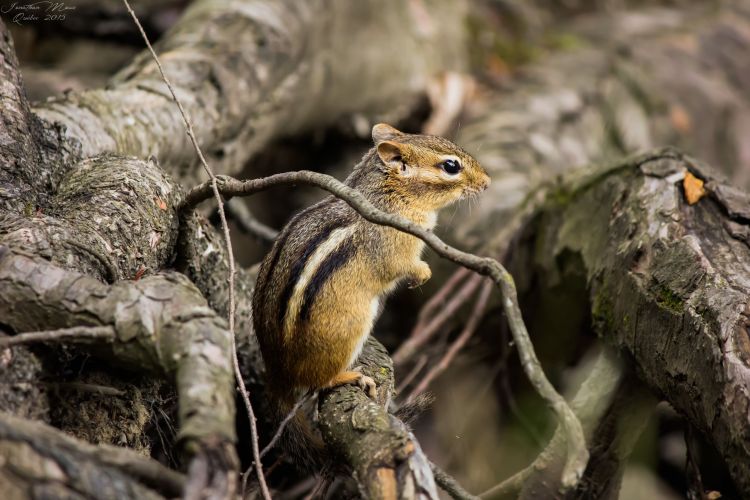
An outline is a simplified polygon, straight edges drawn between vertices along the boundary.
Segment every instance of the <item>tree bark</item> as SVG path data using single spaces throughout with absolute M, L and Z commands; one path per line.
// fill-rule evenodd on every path
M 152 60 L 144 53 L 118 75 L 106 89 L 71 94 L 30 107 L 25 98 L 9 33 L 0 21 L 3 80 L 0 175 L 0 304 L 3 330 L 15 334 L 42 330 L 48 338 L 58 329 L 96 328 L 113 334 L 109 338 L 93 340 L 86 350 L 131 369 L 172 378 L 179 393 L 180 437 L 197 464 L 222 463 L 212 474 L 223 477 L 225 495 L 229 495 L 234 453 L 225 446 L 236 439 L 230 341 L 224 318 L 228 309 L 228 264 L 221 237 L 199 216 L 177 213 L 182 191 L 157 165 L 189 184 L 203 177 L 179 114 Z M 252 1 L 226 2 L 204 0 L 195 2 L 181 20 L 157 45 L 167 74 L 195 124 L 199 141 L 216 172 L 238 172 L 246 161 L 272 139 L 358 115 L 395 118 L 407 113 L 429 78 L 442 69 L 460 67 L 464 41 L 461 25 L 437 30 L 432 16 L 461 17 L 464 3 L 435 0 L 425 12 L 422 3 L 318 1 L 313 3 Z M 337 449 L 343 465 L 357 471 L 374 470 L 366 462 L 375 456 L 389 464 L 399 498 L 437 497 L 428 462 L 402 423 L 388 414 L 385 408 L 351 395 L 357 388 L 345 387 L 332 392 L 331 403 L 321 403 L 321 414 L 340 420 L 358 415 L 355 426 L 336 428 Z M 237 327 L 244 371 L 257 388 L 263 371 L 250 321 L 250 298 L 254 274 L 241 270 L 237 277 L 239 315 Z M 23 398 L 44 397 L 43 393 L 28 391 L 1 398 L 12 409 L 26 409 L 25 413 L 46 416 L 46 405 L 29 405 Z M 358 474 L 361 491 L 379 491 L 382 474 Z M 359 445 L 363 415 L 385 425 L 373 425 L 367 447 Z M 373 365 L 370 373 L 392 388 L 392 372 Z M 381 348 L 373 342 L 362 356 L 384 362 Z M 92 458 L 96 474 L 104 474 L 107 465 Z M 29 377 L 42 376 L 32 355 Z M 396 48 L 409 47 L 409 57 L 394 57 Z M 370 56 L 361 57 L 360 47 L 379 47 Z M 18 448 L 4 466 L 23 460 Z M 26 350 L 14 347 L 9 354 L 17 357 Z M 174 264 L 184 273 L 163 272 Z M 363 24 L 379 27 L 362 31 Z
M 341 0 L 317 0 L 301 4 L 293 1 L 273 2 L 258 0 L 237 3 L 206 0 L 195 2 L 155 47 L 164 62 L 164 69 L 194 123 L 197 137 L 215 173 L 238 174 L 247 160 L 274 139 L 329 124 L 359 114 L 370 120 L 380 117 L 394 120 L 405 115 L 430 77 L 442 70 L 461 68 L 464 46 L 462 24 L 436 30 L 435 19 L 463 17 L 464 3 L 434 0 L 423 10 L 414 11 L 416 3 L 371 1 L 355 3 Z M 70 148 L 82 159 L 106 152 L 143 157 L 156 156 L 162 166 L 185 184 L 194 184 L 203 178 L 178 111 L 151 57 L 145 52 L 113 78 L 108 88 L 75 94 L 39 104 L 33 109 L 38 116 L 60 127 Z M 378 47 L 365 57 L 359 51 L 363 47 Z M 365 30 L 358 27 L 370 25 L 379 29 Z
M 587 294 L 578 300 L 602 340 L 616 347 L 634 368 L 639 378 L 656 394 L 667 401 L 697 429 L 704 433 L 725 461 L 738 489 L 745 495 L 750 494 L 750 472 L 746 466 L 750 458 L 750 421 L 747 410 L 750 400 L 750 347 L 747 333 L 750 273 L 749 195 L 731 186 L 715 171 L 671 149 L 638 157 L 612 168 L 570 176 L 545 192 L 543 205 L 524 229 L 512 251 L 513 269 L 524 269 L 518 288 L 528 290 L 532 282 L 539 297 L 577 293 L 565 287 L 577 276 L 585 278 Z M 693 205 L 686 200 L 683 184 L 689 174 L 705 181 L 706 195 Z
M 575 43 L 570 50 L 555 53 L 521 69 L 500 95 L 475 102 L 462 120 L 455 140 L 478 158 L 494 179 L 487 193 L 479 198 L 478 206 L 462 213 L 462 222 L 449 228 L 454 239 L 472 246 L 487 245 L 486 234 L 496 234 L 505 228 L 535 185 L 569 171 L 594 164 L 610 164 L 625 156 L 660 145 L 674 144 L 714 165 L 739 185 L 750 187 L 750 152 L 746 138 L 750 133 L 750 74 L 743 65 L 750 57 L 750 13 L 738 7 L 698 5 L 685 9 L 648 9 L 611 13 L 599 12 L 571 23 L 568 28 Z
M 26 498 L 69 498 L 73 499 L 94 498 L 129 499 L 134 498 L 154 500 L 182 495 L 185 480 L 182 475 L 132 451 L 110 446 L 93 446 L 84 444 L 38 422 L 31 422 L 0 412 L 0 448 L 4 461 L 0 468 L 0 496 L 5 499 Z

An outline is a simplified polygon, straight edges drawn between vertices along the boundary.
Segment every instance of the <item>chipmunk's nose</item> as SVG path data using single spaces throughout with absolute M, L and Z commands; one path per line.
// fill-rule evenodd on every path
M 491 182 L 491 181 L 490 177 L 486 174 L 485 173 L 480 184 L 480 188 L 482 191 L 486 190 L 489 186 Z

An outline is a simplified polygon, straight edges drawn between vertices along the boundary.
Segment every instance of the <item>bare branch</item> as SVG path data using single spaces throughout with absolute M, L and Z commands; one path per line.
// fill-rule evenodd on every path
M 237 224 L 242 231 L 263 241 L 268 242 L 273 242 L 279 234 L 277 230 L 264 224 L 257 219 L 255 217 L 247 206 L 240 200 L 229 200 L 226 204 L 226 208 L 231 217 Z
M 307 394 L 300 398 L 295 404 L 279 425 L 275 434 L 266 446 L 261 450 L 260 455 L 261 459 L 272 449 L 281 437 L 286 426 L 290 420 L 294 418 L 301 407 L 309 398 L 309 394 Z M 243 499 L 245 492 L 248 478 L 255 463 L 252 463 L 242 475 L 242 493 Z
M 478 500 L 478 497 L 467 492 L 457 481 L 438 466 L 432 462 L 430 462 L 430 466 L 436 481 L 438 485 L 450 495 L 454 500 Z
M 263 178 L 244 181 L 222 176 L 219 189 L 226 196 L 249 195 L 276 186 L 291 184 L 303 184 L 319 187 L 344 200 L 368 221 L 400 230 L 420 238 L 439 255 L 492 279 L 503 294 L 503 305 L 525 372 L 535 389 L 553 410 L 565 434 L 568 447 L 567 461 L 562 474 L 562 485 L 567 488 L 574 486 L 583 473 L 589 458 L 580 422 L 562 396 L 556 391 L 547 378 L 536 355 L 521 314 L 513 278 L 501 264 L 492 258 L 482 257 L 458 250 L 444 243 L 437 235 L 398 215 L 381 212 L 359 192 L 328 175 L 307 171 L 298 171 L 278 174 Z M 189 191 L 181 209 L 190 209 L 211 196 L 212 183 L 204 183 Z
M 483 316 L 492 288 L 492 282 L 487 281 L 482 288 L 470 317 L 464 328 L 459 336 L 451 345 L 439 362 L 433 366 L 407 398 L 407 402 L 411 401 L 420 394 L 426 390 L 431 382 L 438 376 L 447 369 L 450 364 L 472 335 L 476 329 Z
M 448 302 L 427 322 L 419 321 L 413 330 L 408 339 L 401 344 L 393 356 L 395 365 L 400 365 L 413 356 L 418 350 L 423 345 L 449 321 L 455 314 L 458 309 L 470 298 L 481 282 L 481 276 L 473 275 L 453 294 Z M 441 295 L 451 291 L 452 287 L 450 283 L 453 279 L 451 279 L 437 295 Z M 459 277 L 457 272 L 453 278 Z
M 109 326 L 94 326 L 90 327 L 76 327 L 45 331 L 28 332 L 8 337 L 0 337 L 0 347 L 7 347 L 32 343 L 43 342 L 59 343 L 64 342 L 89 342 L 93 340 L 107 340 L 111 341 L 115 339 L 115 331 L 113 327 Z
M 228 316 L 229 330 L 232 342 L 232 357 L 235 376 L 250 422 L 252 450 L 261 491 L 266 500 L 271 500 L 270 493 L 266 484 L 259 453 L 258 434 L 255 415 L 241 374 L 237 352 L 234 332 L 235 326 L 235 287 L 234 283 L 235 273 L 235 264 L 230 234 L 222 199 L 218 189 L 216 177 L 207 162 L 196 139 L 192 124 L 181 102 L 178 98 L 173 87 L 165 73 L 161 63 L 135 13 L 130 6 L 127 0 L 122 0 L 138 28 L 145 43 L 158 68 L 164 82 L 168 87 L 174 101 L 178 107 L 186 128 L 187 133 L 204 169 L 210 178 L 211 188 L 217 204 L 227 250 L 229 267 L 228 285 L 229 291 L 229 309 Z

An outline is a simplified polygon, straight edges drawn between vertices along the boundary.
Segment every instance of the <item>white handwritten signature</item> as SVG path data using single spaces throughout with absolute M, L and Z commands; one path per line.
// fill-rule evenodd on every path
M 71 10 L 75 10 L 76 6 L 69 6 L 62 2 L 54 2 L 46 0 L 40 0 L 40 1 L 29 3 L 24 3 L 14 2 L 9 5 L 4 6 L 0 6 L 0 13 L 6 14 L 13 11 L 20 11 L 59 12 L 63 12 Z
M 14 13 L 11 21 L 16 24 L 21 25 L 26 22 L 41 21 L 61 21 L 65 20 L 65 12 L 76 10 L 76 6 L 69 6 L 62 2 L 56 2 L 45 0 L 29 3 L 21 2 L 14 2 L 8 5 L 0 6 L 0 14 Z

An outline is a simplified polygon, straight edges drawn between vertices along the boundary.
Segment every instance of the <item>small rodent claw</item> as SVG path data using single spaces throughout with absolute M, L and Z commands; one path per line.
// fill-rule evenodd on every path
M 432 274 L 431 270 L 428 264 L 424 261 L 420 261 L 417 266 L 415 271 L 409 277 L 407 281 L 407 288 L 415 288 L 420 286 L 426 282 L 431 278 Z
M 373 399 L 377 398 L 377 387 L 374 379 L 366 375 L 362 375 L 357 382 L 360 387 L 366 392 L 369 397 Z
M 426 276 L 410 277 L 407 282 L 407 287 L 411 289 L 416 288 L 422 285 L 427 282 L 430 278 L 431 274 Z

